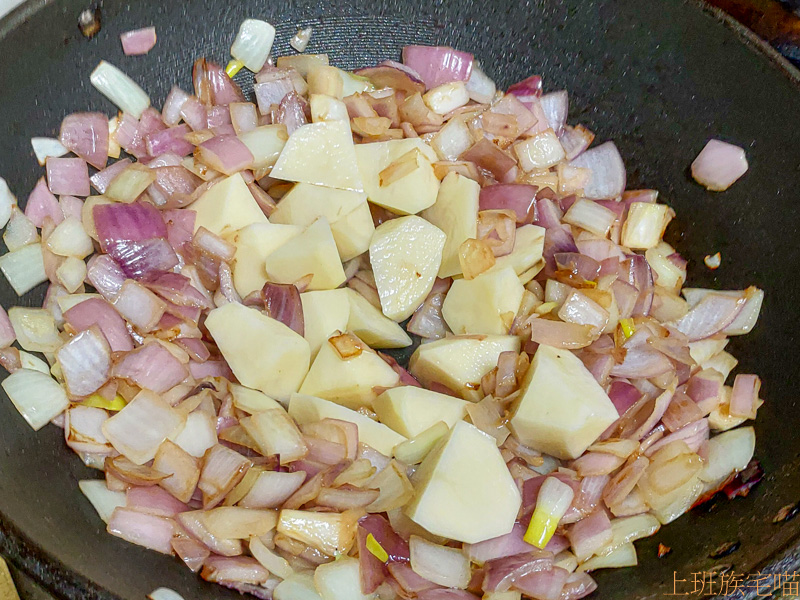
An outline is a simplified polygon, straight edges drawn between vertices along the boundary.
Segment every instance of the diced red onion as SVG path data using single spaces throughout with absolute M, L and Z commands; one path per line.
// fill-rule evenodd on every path
M 756 375 L 740 374 L 735 377 L 730 400 L 729 412 L 731 416 L 738 417 L 752 418 L 755 413 L 761 384 L 760 378 Z
M 64 378 L 68 392 L 74 397 L 88 396 L 97 390 L 108 380 L 111 367 L 111 350 L 104 336 L 97 327 L 92 327 L 79 333 L 59 349 L 56 353 Z
M 516 176 L 517 165 L 515 160 L 510 156 L 498 148 L 496 145 L 486 138 L 483 138 L 476 143 L 466 152 L 461 156 L 462 160 L 472 162 L 484 169 L 491 172 L 498 181 L 505 182 L 510 179 L 513 180 L 512 174 Z
M 249 102 L 243 103 L 233 103 L 229 105 L 230 120 L 237 135 L 255 129 L 258 125 L 258 116 L 255 105 Z
M 732 296 L 713 292 L 704 296 L 700 302 L 690 309 L 688 313 L 674 325 L 676 329 L 688 337 L 690 341 L 697 341 L 714 335 L 722 331 L 736 319 L 747 301 L 744 295 L 738 296 Z
M 177 126 L 181 119 L 181 109 L 190 96 L 178 86 L 173 86 L 169 92 L 162 108 L 162 119 L 167 126 L 172 127 Z
M 89 298 L 68 309 L 63 316 L 66 322 L 77 332 L 84 331 L 95 325 L 100 329 L 113 352 L 126 352 L 133 349 L 133 342 L 127 329 L 125 321 L 107 301 L 97 298 Z
M 208 125 L 207 114 L 207 110 L 203 103 L 194 96 L 190 96 L 183 103 L 180 110 L 180 115 L 193 131 L 199 131 L 207 129 Z
M 105 192 L 112 180 L 129 166 L 133 162 L 129 159 L 125 158 L 117 161 L 100 171 L 91 176 L 90 180 L 95 189 L 102 194 Z
M 597 584 L 587 572 L 577 572 L 569 575 L 561 592 L 560 600 L 579 600 L 589 595 L 597 589 Z
M 173 517 L 182 512 L 188 511 L 189 507 L 175 498 L 168 492 L 160 487 L 156 486 L 133 486 L 127 490 L 126 497 L 126 501 L 127 507 L 159 516 L 168 517 Z
M 295 90 L 288 71 L 271 72 L 268 77 L 263 77 L 259 82 L 254 85 L 254 90 L 259 111 L 262 115 L 269 114 L 271 106 L 279 104 L 287 94 Z
M 582 125 L 573 126 L 565 125 L 558 137 L 568 160 L 573 160 L 588 149 L 595 137 L 595 134 Z
M 591 170 L 591 176 L 588 183 L 584 187 L 584 195 L 591 199 L 610 199 L 621 195 L 624 190 L 626 181 L 626 173 L 624 164 L 615 144 L 610 141 L 582 153 L 570 162 L 570 166 L 585 168 Z
M 518 522 L 514 524 L 510 533 L 494 538 L 473 544 L 464 544 L 464 550 L 470 560 L 480 565 L 489 561 L 525 553 L 536 552 L 535 547 L 522 540 L 525 533 L 525 526 Z
M 411 45 L 403 47 L 403 64 L 409 67 L 419 74 L 427 89 L 431 89 L 446 83 L 457 81 L 467 81 L 470 76 L 474 57 L 469 53 L 457 51 L 452 48 L 439 46 L 434 47 L 426 46 Z
M 242 478 L 252 463 L 240 454 L 221 445 L 216 445 L 207 452 L 198 485 L 203 494 L 203 505 L 206 510 L 215 507 Z
M 552 553 L 535 548 L 531 551 L 487 561 L 484 568 L 484 578 L 482 587 L 485 592 L 502 592 L 511 589 L 517 581 L 525 576 L 535 572 L 548 571 L 553 568 L 553 557 Z
M 534 96 L 538 97 L 542 95 L 542 78 L 538 75 L 533 75 L 529 77 L 513 84 L 508 88 L 507 93 L 519 96 Z
M 109 520 L 107 528 L 108 532 L 127 541 L 168 555 L 172 554 L 171 540 L 175 532 L 175 523 L 170 519 L 149 514 L 126 508 L 115 508 Z
M 356 74 L 368 78 L 377 88 L 390 88 L 394 90 L 402 92 L 408 96 L 418 93 L 425 93 L 425 85 L 420 78 L 419 74 L 415 72 L 410 73 L 405 66 L 393 61 L 386 61 L 378 66 L 360 69 L 355 72 Z
M 265 311 L 267 315 L 281 322 L 299 334 L 304 336 L 304 322 L 302 306 L 297 288 L 291 284 L 284 284 L 266 283 L 261 292 L 264 300 Z
M 45 217 L 50 217 L 56 225 L 65 219 L 56 198 L 51 192 L 45 182 L 44 178 L 40 178 L 34 188 L 29 195 L 25 208 L 24 215 L 37 227 L 42 228 Z
M 514 583 L 513 587 L 528 596 L 542 600 L 560 600 L 562 591 L 570 574 L 568 570 L 555 566 L 551 569 L 546 571 L 535 571 L 518 578 Z
M 208 110 L 207 117 L 208 123 L 208 127 L 216 132 L 216 129 L 225 125 L 231 124 L 231 117 L 229 108 L 226 106 L 214 106 Z
M 60 141 L 65 147 L 96 168 L 102 170 L 105 166 L 108 158 L 109 132 L 108 118 L 103 113 L 75 113 L 65 117 L 61 124 Z
M 605 510 L 600 509 L 595 511 L 589 516 L 576 523 L 569 528 L 567 535 L 575 555 L 579 562 L 583 562 L 612 541 L 612 532 L 611 523 Z
M 199 571 L 205 561 L 210 555 L 210 551 L 207 546 L 191 538 L 185 537 L 172 539 L 172 546 L 175 553 L 193 572 Z
M 240 89 L 228 76 L 222 67 L 201 57 L 195 61 L 192 74 L 195 93 L 199 100 L 207 105 L 226 105 L 231 103 L 244 101 L 244 97 Z
M 64 412 L 64 434 L 67 445 L 76 452 L 82 452 L 95 454 L 99 456 L 106 456 L 112 453 L 113 449 L 108 443 L 102 431 L 102 425 L 108 418 L 108 413 L 104 410 L 79 404 L 72 407 Z
M 627 411 L 631 407 L 642 398 L 642 393 L 635 387 L 629 383 L 621 380 L 614 380 L 609 387 L 608 395 L 620 416 L 624 415 Z
M 119 36 L 120 38 L 124 54 L 129 55 L 142 55 L 146 54 L 155 46 L 157 39 L 155 27 L 149 27 L 125 32 Z
M 166 239 L 162 238 L 157 238 L 141 241 L 123 240 L 106 243 L 108 253 L 120 267 L 127 277 L 134 279 L 142 279 L 154 277 L 171 269 L 179 264 L 179 259 Z
M 201 574 L 205 580 L 224 584 L 230 582 L 253 584 L 265 584 L 270 574 L 256 559 L 249 557 L 235 557 L 211 556 L 205 562 Z
M 60 195 L 87 196 L 91 193 L 87 162 L 81 158 L 57 158 L 51 157 L 46 160 L 47 179 L 48 187 L 51 192 Z
M 166 226 L 166 236 L 172 247 L 177 251 L 185 244 L 190 242 L 193 236 L 194 224 L 196 217 L 196 212 L 192 210 L 185 209 L 181 210 L 166 210 L 161 213 Z
M 306 101 L 295 92 L 290 92 L 280 101 L 278 112 L 273 122 L 286 125 L 289 136 L 300 127 L 308 123 L 305 112 Z
M 126 379 L 145 389 L 158 393 L 162 393 L 170 389 L 185 379 L 189 375 L 186 367 L 162 345 L 158 343 L 149 343 L 127 354 L 123 358 L 114 368 L 114 376 Z
M 567 119 L 568 111 L 568 94 L 566 90 L 557 91 L 542 95 L 539 101 L 548 123 L 549 127 L 553 129 L 556 135 L 560 135 Z
M 174 153 L 182 157 L 192 153 L 195 147 L 184 138 L 190 131 L 189 125 L 183 124 L 150 133 L 145 138 L 147 151 L 150 156 L 157 157 L 168 152 Z
M 710 191 L 724 191 L 749 170 L 744 150 L 740 147 L 712 138 L 706 145 L 691 165 L 692 177 Z
M 593 326 L 551 320 L 542 318 L 531 318 L 529 322 L 531 329 L 531 340 L 537 343 L 564 349 L 576 349 L 588 346 L 594 339 Z
M 253 156 L 247 146 L 234 135 L 223 135 L 213 137 L 199 145 L 199 151 L 201 160 L 213 168 L 227 175 L 231 175 L 250 166 L 254 160 Z
M 102 250 L 107 251 L 108 243 L 120 241 L 144 241 L 156 238 L 165 238 L 167 233 L 165 224 L 160 212 L 151 204 L 144 202 L 136 202 L 129 204 L 120 203 L 97 205 L 93 208 L 95 227 Z
M 644 451 L 644 455 L 649 457 L 665 446 L 675 441 L 683 441 L 694 452 L 698 452 L 703 443 L 707 441 L 709 437 L 709 427 L 708 420 L 703 418 L 699 420 L 692 422 L 668 435 L 661 438 L 650 445 Z
M 496 184 L 481 188 L 479 203 L 479 210 L 506 209 L 515 211 L 517 224 L 530 223 L 534 221 L 535 207 L 536 186 L 524 184 Z

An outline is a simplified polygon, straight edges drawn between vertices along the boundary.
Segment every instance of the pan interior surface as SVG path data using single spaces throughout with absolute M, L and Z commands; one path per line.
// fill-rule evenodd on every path
M 90 41 L 79 34 L 77 20 L 86 0 L 34 0 L 19 8 L 0 25 L 2 124 L 0 173 L 23 201 L 42 172 L 31 152 L 30 137 L 56 135 L 63 115 L 79 110 L 116 110 L 89 85 L 89 74 L 101 58 L 116 64 L 142 86 L 159 108 L 173 83 L 191 90 L 191 62 L 201 54 L 224 64 L 239 22 L 248 17 L 264 18 L 277 26 L 276 56 L 291 53 L 287 42 L 299 27 L 314 27 L 307 53 L 327 52 L 335 65 L 349 69 L 399 57 L 401 46 L 410 43 L 450 45 L 473 53 L 501 88 L 534 73 L 543 75 L 546 91 L 565 88 L 570 92 L 570 123 L 583 123 L 597 133 L 598 143 L 613 138 L 626 161 L 629 188 L 656 188 L 679 215 L 667 238 L 690 262 L 691 286 L 739 289 L 752 284 L 766 289 L 766 302 L 756 331 L 731 343 L 729 349 L 740 361 L 738 372 L 760 374 L 766 403 L 759 412 L 757 454 L 768 476 L 749 497 L 721 504 L 709 512 L 693 512 L 637 545 L 641 567 L 598 574 L 603 599 L 659 598 L 720 563 L 730 563 L 736 573 L 753 572 L 794 542 L 800 528 L 800 520 L 773 526 L 772 519 L 779 509 L 800 499 L 800 441 L 795 384 L 798 379 L 796 316 L 800 300 L 800 247 L 795 241 L 800 223 L 795 197 L 800 184 L 794 129 L 800 121 L 800 87 L 783 69 L 745 45 L 715 16 L 693 2 L 677 0 L 577 0 L 486 3 L 468 0 L 444 2 L 334 0 L 321 6 L 307 0 L 275 3 L 193 0 L 184 2 L 104 0 L 101 32 Z M 239 598 L 240 594 L 205 583 L 176 560 L 150 552 L 106 534 L 103 524 L 78 490 L 76 480 L 99 477 L 66 448 L 61 430 L 51 425 L 34 434 L 4 395 L 0 402 L 0 544 L 11 559 L 62 598 L 139 600 L 158 586 L 173 588 L 188 599 Z M 745 147 L 751 170 L 727 192 L 713 195 L 690 180 L 688 166 L 710 137 L 718 137 Z M 119 42 L 120 32 L 155 24 L 159 43 L 144 57 L 124 57 Z M 5 283 L 0 290 L 1 305 L 41 305 L 43 285 L 19 300 Z M 717 562 L 708 557 L 721 543 L 741 540 L 739 551 Z M 720 251 L 723 265 L 713 273 L 702 265 L 703 256 Z M 674 549 L 665 559 L 655 558 L 659 541 Z M 250 94 L 252 74 L 235 78 Z

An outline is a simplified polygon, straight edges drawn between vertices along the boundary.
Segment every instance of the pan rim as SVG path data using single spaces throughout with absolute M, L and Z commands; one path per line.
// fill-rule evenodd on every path
M 21 531 L 7 518 L 0 507 L 0 549 L 7 560 L 42 586 L 55 598 L 67 600 L 124 600 L 120 596 L 89 579 L 70 569 L 62 562 L 47 552 Z M 764 40 L 725 12 L 703 0 L 686 0 L 687 4 L 694 5 L 699 12 L 710 16 L 730 31 L 749 50 L 763 59 L 773 68 L 777 69 L 800 92 L 800 70 Z M 781 549 L 761 563 L 759 571 L 773 573 L 792 571 L 800 571 L 800 532 Z M 0 18 L 0 41 L 5 38 L 18 27 L 48 5 L 55 4 L 60 0 L 25 0 Z

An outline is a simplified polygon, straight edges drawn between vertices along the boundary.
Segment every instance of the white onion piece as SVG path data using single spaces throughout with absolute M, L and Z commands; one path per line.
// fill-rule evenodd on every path
M 97 327 L 93 326 L 77 335 L 59 349 L 56 354 L 65 382 L 67 389 L 72 396 L 87 396 L 93 393 L 108 380 L 111 367 L 111 350 L 104 336 Z
M 310 41 L 312 32 L 312 27 L 308 27 L 298 30 L 297 32 L 291 39 L 289 43 L 293 48 L 299 52 L 304 52 Z
M 42 137 L 32 137 L 31 143 L 34 153 L 40 165 L 44 167 L 47 157 L 53 157 L 57 158 L 65 155 L 70 151 L 64 147 L 58 139 Z
M 625 188 L 626 172 L 623 161 L 615 144 L 610 141 L 584 152 L 571 161 L 570 165 L 589 169 L 593 172 L 589 181 L 584 188 L 584 196 L 591 199 L 610 199 L 621 195 Z
M 443 84 L 428 91 L 423 97 L 425 104 L 434 112 L 440 115 L 444 115 L 468 103 L 470 99 L 464 81 L 456 81 Z
M 115 491 L 109 490 L 104 480 L 83 480 L 78 483 L 80 490 L 93 506 L 102 520 L 107 523 L 115 509 L 126 505 L 126 496 L 124 492 Z
M 54 352 L 61 346 L 62 342 L 54 318 L 50 312 L 45 309 L 18 307 L 13 307 L 8 310 L 8 315 L 20 346 L 24 349 L 33 352 Z
M 123 113 L 127 113 L 138 119 L 150 105 L 150 98 L 133 80 L 115 66 L 102 59 L 90 76 L 90 80 L 97 90 L 118 107 Z
M 628 543 L 621 546 L 609 554 L 602 556 L 595 556 L 578 566 L 576 572 L 587 572 L 602 568 L 618 568 L 636 566 L 638 565 L 638 561 L 635 547 L 632 543 Z
M 560 308 L 557 314 L 562 321 L 574 323 L 580 325 L 588 325 L 592 326 L 594 330 L 599 331 L 605 327 L 610 317 L 609 312 L 587 296 L 579 291 L 575 290 L 569 294 Z
M 487 104 L 491 103 L 494 99 L 496 92 L 496 85 L 481 69 L 477 62 L 473 62 L 471 74 L 469 79 L 466 84 L 466 89 L 469 94 L 470 99 L 478 103 Z
M 196 410 L 188 415 L 183 429 L 178 435 L 174 437 L 174 442 L 186 452 L 192 456 L 199 458 L 203 456 L 207 450 L 217 444 L 217 435 L 214 418 L 207 414 Z
M 568 209 L 563 218 L 563 222 L 578 227 L 602 237 L 606 236 L 617 217 L 616 213 L 605 207 L 593 201 L 582 198 L 579 199 Z
M 628 215 L 623 226 L 621 244 L 632 249 L 648 249 L 657 246 L 660 242 L 666 228 L 672 218 L 672 213 L 668 206 L 663 204 L 639 202 L 634 202 L 630 205 Z
M 431 140 L 430 144 L 442 160 L 447 160 L 454 161 L 472 146 L 473 142 L 471 134 L 463 119 L 458 118 L 454 118 L 449 120 L 435 136 Z
M 157 326 L 164 313 L 166 305 L 158 296 L 134 280 L 126 280 L 122 286 L 117 296 L 112 299 L 112 303 L 120 314 L 135 327 L 144 332 L 150 331 Z
M 410 564 L 415 573 L 422 577 L 442 586 L 463 589 L 467 588 L 470 578 L 470 562 L 466 555 L 459 549 L 447 547 L 436 544 L 416 535 L 412 535 L 409 541 L 410 557 Z
M 168 95 L 162 108 L 162 119 L 170 128 L 178 125 L 181 119 L 181 110 L 184 104 L 191 96 L 177 86 L 173 86 Z
M 286 579 L 294 574 L 294 571 L 288 562 L 282 557 L 278 555 L 271 550 L 258 538 L 252 537 L 249 544 L 249 548 L 252 555 L 257 560 L 271 573 L 282 579 Z
M 45 270 L 41 244 L 30 244 L 0 257 L 0 269 L 17 295 L 21 296 L 48 279 Z
M 149 594 L 148 597 L 151 600 L 185 600 L 182 596 L 173 590 L 165 587 L 160 587 L 162 588 L 158 588 Z
M 38 430 L 64 411 L 70 405 L 67 396 L 63 388 L 49 375 L 36 371 L 24 369 L 19 369 L 2 381 L 2 387 L 14 405 L 23 417 L 34 430 Z
M 184 424 L 185 416 L 168 405 L 157 395 L 143 390 L 138 394 L 120 411 L 106 421 L 103 426 L 103 433 L 116 450 L 136 464 L 141 465 L 153 459 L 161 443 L 169 437 L 174 435 Z
M 708 441 L 708 454 L 704 466 L 699 475 L 700 479 L 706 483 L 706 489 L 715 489 L 733 473 L 743 470 L 751 460 L 755 450 L 755 433 L 752 427 L 742 427 L 719 434 Z
M 70 217 L 59 223 L 47 239 L 47 249 L 59 256 L 73 256 L 82 259 L 90 255 L 94 250 L 91 238 L 86 233 L 80 220 Z
M 519 160 L 520 167 L 526 172 L 539 171 L 554 166 L 565 158 L 565 152 L 554 132 L 550 128 L 542 132 L 514 144 L 514 150 Z
M 50 366 L 43 360 L 34 355 L 24 351 L 19 351 L 20 361 L 21 367 L 24 369 L 34 370 L 45 374 L 50 375 Z
M 242 23 L 231 47 L 231 54 L 235 59 L 240 61 L 250 70 L 254 72 L 260 71 L 268 59 L 275 37 L 275 28 L 266 21 L 254 19 L 246 19 Z
M 102 425 L 108 417 L 108 413 L 104 409 L 81 405 L 76 405 L 64 412 L 64 427 L 66 444 L 76 452 L 98 455 L 110 455 L 113 451 L 102 433 Z
M 706 145 L 691 165 L 692 176 L 699 183 L 711 191 L 724 191 L 749 170 L 745 152 L 742 148 L 716 139 L 711 139 Z
M 78 257 L 68 256 L 56 270 L 56 277 L 58 281 L 68 292 L 73 293 L 77 291 L 83 284 L 87 273 L 86 263 Z
M 11 211 L 10 219 L 3 235 L 3 239 L 9 251 L 13 252 L 26 246 L 40 241 L 39 235 L 33 222 L 17 207 L 13 207 Z
M 726 335 L 742 335 L 750 332 L 757 323 L 764 297 L 764 290 L 752 286 L 743 291 L 723 291 L 695 288 L 685 288 L 681 290 L 691 309 L 710 293 L 735 297 L 740 297 L 744 294 L 746 301 L 744 306 L 732 323 L 721 331 Z M 703 360 L 694 359 L 700 364 Z
M 12 209 L 17 206 L 17 200 L 10 190 L 6 180 L 0 177 L 0 229 L 6 226 L 11 216 Z
M 543 550 L 554 534 L 558 524 L 570 506 L 575 495 L 574 488 L 552 476 L 546 478 L 539 490 L 534 511 L 528 528 L 524 537 L 526 542 Z

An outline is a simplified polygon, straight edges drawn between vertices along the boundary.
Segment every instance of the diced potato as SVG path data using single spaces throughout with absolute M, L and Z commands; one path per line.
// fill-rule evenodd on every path
M 236 232 L 233 238 L 233 242 L 236 247 L 236 252 L 232 268 L 234 286 L 241 297 L 245 297 L 251 292 L 262 289 L 267 280 L 265 265 L 267 256 L 294 237 L 302 233 L 302 228 L 294 225 L 290 225 L 267 223 L 260 223 L 248 226 Z
M 434 173 L 432 164 L 439 159 L 433 149 L 418 138 L 405 139 L 357 145 L 355 150 L 364 187 L 370 201 L 400 215 L 415 214 L 433 205 L 437 197 L 439 182 Z M 381 185 L 381 173 L 398 160 L 414 150 L 418 150 L 419 156 L 412 156 L 415 162 L 409 172 L 404 177 L 400 177 L 387 185 Z
M 510 424 L 514 433 L 522 443 L 540 451 L 562 459 L 574 459 L 581 455 L 619 416 L 613 405 L 603 389 L 579 359 L 569 351 L 540 345 L 520 386 L 521 394 Z
M 387 456 L 391 456 L 393 448 L 398 444 L 404 442 L 406 438 L 385 425 L 371 419 L 360 413 L 325 399 L 301 394 L 293 394 L 290 400 L 288 412 L 300 425 L 316 422 L 326 418 L 337 419 L 357 424 L 359 435 L 359 441 L 365 444 Z
M 298 183 L 282 198 L 269 220 L 274 223 L 283 223 L 307 227 L 320 217 L 325 217 L 330 224 L 334 239 L 342 261 L 347 261 L 366 251 L 375 228 L 369 210 L 364 193 L 325 187 L 304 183 Z M 336 225 L 344 219 L 343 227 Z
M 304 318 L 304 336 L 310 345 L 312 361 L 315 358 L 320 348 L 334 332 L 347 330 L 351 311 L 348 288 L 306 292 L 301 295 Z
M 443 317 L 454 334 L 491 334 L 504 335 L 509 333 L 512 322 L 519 309 L 525 289 L 511 266 L 500 270 L 483 273 L 471 280 L 459 279 L 455 280 L 445 298 L 442 308 Z
M 385 221 L 376 230 L 370 245 L 370 258 L 383 313 L 392 320 L 401 321 L 411 316 L 422 303 L 431 290 L 440 266 L 446 235 L 439 229 L 416 215 Z
M 301 126 L 289 138 L 271 173 L 272 177 L 288 181 L 301 182 L 356 191 L 365 191 L 357 162 L 349 124 L 339 121 L 325 121 Z
M 293 237 L 267 256 L 265 264 L 266 273 L 270 281 L 289 284 L 297 281 L 309 274 L 314 275 L 308 286 L 308 290 L 319 290 L 334 289 L 343 283 L 346 279 L 328 220 L 321 216 L 302 233 Z
M 477 216 L 479 204 L 480 185 L 475 181 L 452 171 L 442 181 L 435 204 L 420 215 L 447 234 L 438 276 L 444 278 L 462 274 L 459 258 L 459 249 L 464 240 L 477 238 Z
M 223 356 L 240 382 L 245 386 L 259 390 L 276 399 L 281 400 L 288 398 L 290 394 L 298 390 L 309 368 L 310 348 L 307 341 L 284 324 L 256 310 L 237 303 L 230 303 L 210 311 L 205 324 Z
M 273 593 L 274 600 L 324 600 L 317 592 L 312 574 L 298 572 L 280 582 L 276 587 Z
M 404 511 L 412 520 L 432 533 L 466 543 L 474 543 L 511 533 L 521 502 L 521 495 L 493 438 L 464 421 L 459 421 L 440 445 L 426 457 L 414 475 L 415 496 Z
M 436 383 L 446 386 L 465 399 L 479 401 L 482 397 L 478 392 L 482 377 L 496 366 L 500 353 L 507 351 L 520 352 L 520 338 L 513 336 L 484 335 L 486 336 L 459 336 L 442 339 L 420 345 L 409 360 L 409 371 L 426 386 Z
M 386 362 L 364 344 L 364 348 L 358 355 L 343 359 L 330 342 L 323 343 L 300 388 L 300 393 L 324 398 L 351 408 L 369 407 L 377 395 L 373 389 L 377 387 L 388 388 L 398 384 L 399 376 Z
M 196 211 L 195 231 L 201 227 L 223 237 L 252 224 L 269 222 L 256 202 L 241 175 L 237 173 L 220 181 L 203 194 L 191 206 L 191 210 Z
M 360 294 L 353 289 L 345 288 L 350 308 L 346 330 L 352 332 L 373 348 L 402 348 L 411 345 L 412 341 L 408 335 L 398 324 L 387 317 Z
M 525 225 L 516 229 L 514 248 L 510 254 L 497 258 L 494 266 L 488 270 L 497 271 L 510 266 L 519 276 L 535 268 L 537 273 L 545 265 L 542 259 L 544 244 L 545 229 L 535 225 Z
M 336 513 L 326 513 L 297 510 L 284 509 L 280 511 L 276 531 L 310 546 L 330 556 L 347 553 L 355 541 L 358 515 L 352 512 Z
M 373 403 L 373 407 L 381 422 L 408 438 L 414 437 L 441 421 L 452 427 L 466 416 L 466 401 L 418 387 L 412 386 L 403 386 L 387 390 L 377 397 Z

